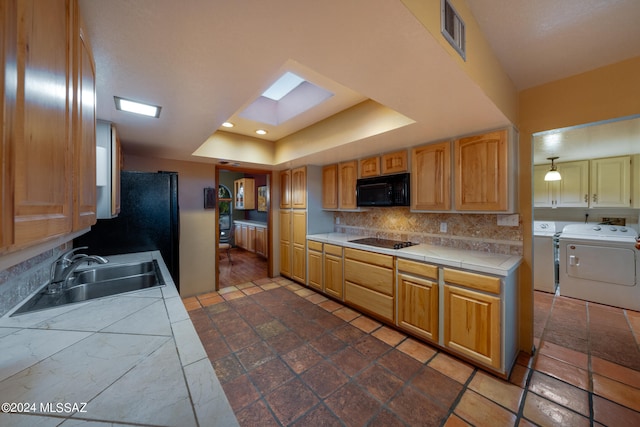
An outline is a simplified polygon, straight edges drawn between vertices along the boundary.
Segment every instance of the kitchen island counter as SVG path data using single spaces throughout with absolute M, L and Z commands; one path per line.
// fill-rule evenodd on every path
M 460 268 L 500 276 L 509 276 L 522 262 L 522 256 L 499 254 L 453 248 L 449 247 L 425 244 L 419 244 L 399 249 L 387 249 L 351 242 L 351 240 L 361 239 L 366 236 L 353 235 L 344 233 L 326 233 L 322 234 L 307 235 L 308 240 L 331 244 L 385 254 L 412 260 L 437 264 L 448 267 Z
M 0 426 L 74 426 L 97 421 L 115 425 L 126 424 L 162 426 L 234 426 L 237 421 L 167 269 L 158 251 L 107 257 L 111 263 L 141 261 L 157 259 L 167 285 L 10 317 L 11 311 L 0 319 L 0 394 L 3 405 L 0 415 Z

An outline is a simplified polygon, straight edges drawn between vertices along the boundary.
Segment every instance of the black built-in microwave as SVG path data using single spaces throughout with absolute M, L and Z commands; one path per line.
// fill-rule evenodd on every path
M 410 173 L 399 174 L 357 179 L 357 206 L 361 207 L 376 206 L 410 206 Z

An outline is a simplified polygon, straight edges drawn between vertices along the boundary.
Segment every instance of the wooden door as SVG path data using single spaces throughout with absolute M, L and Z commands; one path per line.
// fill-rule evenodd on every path
M 450 175 L 451 166 L 450 145 L 449 141 L 439 143 L 426 145 L 412 149 L 412 180 L 411 185 L 412 195 L 411 199 L 412 209 L 417 210 L 449 210 L 451 207 L 450 194 L 451 190 Z
M 338 190 L 339 202 L 338 207 L 341 209 L 357 209 L 356 188 L 358 172 L 358 162 L 355 160 L 348 162 L 340 163 L 338 173 Z
M 76 57 L 78 61 L 75 82 L 74 124 L 75 140 L 73 158 L 74 156 L 74 211 L 73 230 L 79 230 L 87 228 L 96 223 L 97 207 L 96 168 L 96 122 L 95 89 L 95 65 L 88 40 L 83 26 L 81 26 L 76 41 L 77 52 Z
M 501 305 L 499 297 L 484 294 L 455 286 L 444 285 L 444 345 L 466 356 L 492 367 L 500 369 L 501 365 L 501 334 L 500 315 Z
M 280 208 L 284 209 L 292 207 L 292 193 L 291 170 L 285 170 L 280 172 L 280 193 L 281 197 L 280 202 Z
M 308 269 L 307 285 L 321 291 L 323 287 L 323 277 L 322 260 L 323 256 L 322 251 L 322 243 L 308 241 L 307 261 Z
M 398 326 L 412 333 L 435 342 L 438 342 L 438 286 L 437 282 L 404 274 L 398 274 L 398 309 L 397 318 Z
M 338 209 L 338 167 L 337 163 L 332 165 L 324 166 L 322 170 L 322 209 Z
M 267 257 L 267 235 L 266 228 L 262 227 L 256 227 L 255 234 L 255 252 L 258 254 Z
M 17 44 L 15 66 L 11 73 L 15 73 L 16 83 L 14 125 L 9 131 L 10 148 L 14 155 L 14 241 L 17 246 L 24 246 L 50 237 L 68 234 L 72 228 L 72 179 L 73 175 L 71 113 L 71 55 L 69 42 L 72 25 L 69 12 L 70 6 L 66 0 L 50 0 L 42 2 L 24 1 L 17 2 Z
M 343 290 L 344 286 L 343 273 L 343 257 L 340 255 L 329 253 L 325 253 L 324 260 L 324 264 L 325 286 L 324 291 L 335 298 L 342 300 L 344 294 Z
M 295 209 L 302 209 L 306 208 L 306 167 L 302 167 L 296 168 L 291 171 L 291 207 Z
M 291 216 L 292 212 L 289 210 L 281 210 L 279 215 L 280 219 L 280 237 L 279 241 L 280 249 L 280 274 L 290 277 L 291 276 L 292 248 L 292 231 Z
M 508 135 L 507 130 L 503 130 L 485 134 L 463 138 L 456 140 L 454 145 L 455 159 L 455 206 L 457 210 L 466 211 L 505 211 L 508 207 Z

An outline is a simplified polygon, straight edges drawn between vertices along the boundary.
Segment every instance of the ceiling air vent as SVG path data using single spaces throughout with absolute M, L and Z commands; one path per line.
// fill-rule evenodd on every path
M 461 56 L 466 61 L 465 44 L 465 24 L 448 0 L 441 0 L 441 31 L 444 36 L 452 46 Z

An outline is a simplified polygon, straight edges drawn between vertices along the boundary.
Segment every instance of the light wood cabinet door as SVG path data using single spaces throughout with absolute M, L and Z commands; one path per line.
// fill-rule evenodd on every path
M 306 190 L 307 186 L 306 181 L 306 167 L 303 166 L 298 168 L 292 169 L 291 174 L 291 207 L 295 209 L 305 209 L 307 205 L 306 204 Z
M 290 243 L 281 241 L 280 244 L 280 274 L 291 278 L 292 270 L 291 266 L 292 260 L 292 254 L 291 250 L 292 246 Z
M 264 227 L 255 227 L 255 252 L 260 255 L 267 257 L 267 229 Z
M 389 174 L 407 172 L 409 168 L 408 169 L 407 154 L 407 150 L 402 150 L 397 152 L 382 154 L 382 174 Z
M 403 259 L 396 259 L 398 301 L 397 308 L 397 326 L 417 336 L 438 342 L 439 336 L 439 299 L 438 280 L 439 274 L 437 266 Z
M 280 196 L 281 194 L 280 203 L 280 208 L 292 208 L 292 193 L 291 170 L 280 171 Z
M 338 209 L 338 167 L 337 163 L 332 165 L 324 166 L 322 169 L 322 209 Z
M 304 246 L 306 242 L 306 223 L 307 213 L 304 211 L 293 211 L 292 218 L 292 222 L 293 226 L 292 231 L 292 239 L 293 243 L 297 245 Z
M 291 217 L 292 213 L 290 210 L 281 210 L 279 214 L 280 228 L 280 241 L 283 242 L 291 243 L 292 239 Z
M 238 224 L 234 224 L 234 245 L 240 248 L 244 248 L 245 244 L 243 240 L 242 225 Z
M 356 160 L 347 162 L 340 163 L 338 169 L 338 195 L 339 199 L 338 208 L 343 209 L 357 209 L 356 188 L 358 173 L 358 164 Z
M 306 250 L 304 245 L 298 245 L 294 244 L 292 247 L 292 278 L 302 283 L 306 283 Z
M 590 207 L 614 207 L 627 208 L 631 206 L 631 194 L 630 190 L 631 178 L 630 172 L 631 160 L 630 156 L 619 156 L 621 157 L 604 158 L 591 160 L 590 175 L 590 186 L 591 190 L 590 203 Z
M 323 290 L 323 255 L 322 250 L 318 251 L 308 246 L 307 253 L 307 260 L 308 270 L 307 285 L 321 291 Z
M 451 147 L 449 141 L 439 143 L 426 145 L 421 147 L 417 147 L 412 150 L 412 162 L 411 189 L 412 193 L 411 200 L 411 208 L 415 210 L 449 210 L 451 207 L 450 195 L 451 191 L 451 180 L 450 176 L 451 170 Z
M 95 92 L 95 65 L 88 40 L 84 28 L 80 25 L 75 41 L 75 57 L 77 61 L 76 74 L 74 80 L 75 89 L 74 118 L 74 131 L 75 135 L 74 148 L 74 210 L 73 227 L 74 231 L 85 229 L 96 223 L 97 211 L 96 162 L 96 127 Z M 80 20 L 79 10 L 76 14 Z
M 501 368 L 501 327 L 500 320 L 501 302 L 499 297 L 493 296 L 451 285 L 445 284 L 444 289 L 444 345 L 449 348 L 479 362 L 497 369 Z
M 42 2 L 17 1 L 17 47 L 8 46 L 4 65 L 12 68 L 5 74 L 14 76 L 15 82 L 5 95 L 16 100 L 11 110 L 13 124 L 8 131 L 9 149 L 13 154 L 13 195 L 14 245 L 21 247 L 52 237 L 69 233 L 72 228 L 72 179 L 73 175 L 71 113 L 72 99 L 70 99 L 72 77 L 70 43 L 72 26 L 68 3 L 64 0 L 53 0 Z M 10 33 L 11 42 L 14 35 Z
M 256 227 L 254 226 L 247 226 L 243 227 L 243 233 L 244 233 L 246 229 L 246 238 L 245 240 L 246 244 L 245 249 L 251 252 L 256 252 Z
M 372 177 L 380 175 L 380 157 L 377 156 L 369 158 L 360 160 L 360 174 L 361 178 Z
M 455 209 L 462 211 L 504 211 L 508 209 L 508 130 L 502 130 L 485 134 L 458 139 L 454 144 L 455 170 Z
M 251 178 L 242 178 L 234 181 L 234 186 L 235 208 L 239 210 L 251 210 L 255 209 L 255 190 L 255 179 Z
M 331 296 L 340 300 L 343 300 L 344 292 L 343 257 L 342 252 L 342 248 L 338 246 L 325 244 L 325 251 L 323 263 L 324 273 L 324 292 Z

